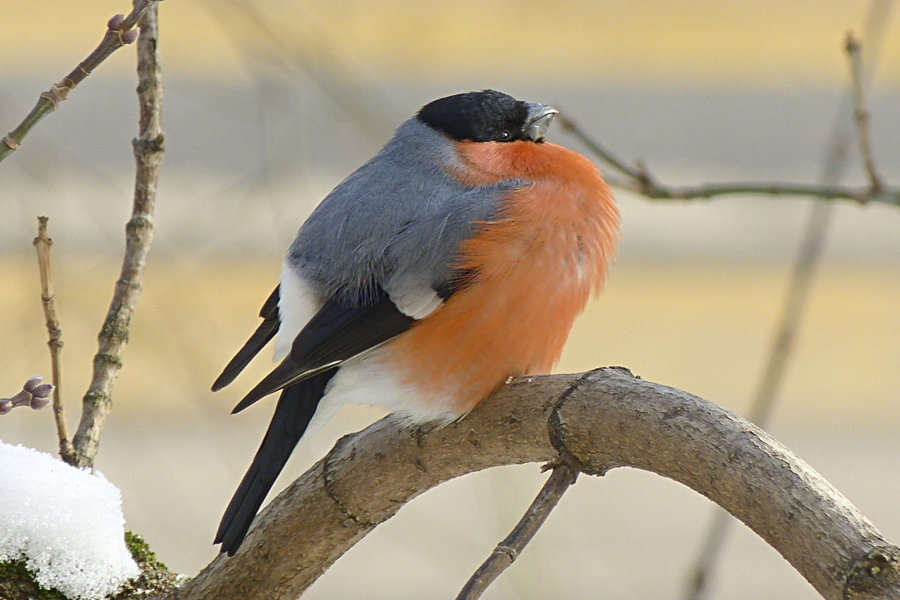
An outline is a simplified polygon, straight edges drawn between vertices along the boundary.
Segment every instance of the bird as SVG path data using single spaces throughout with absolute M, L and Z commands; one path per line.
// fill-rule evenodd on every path
M 223 516 L 214 541 L 229 557 L 238 550 L 265 498 L 301 437 L 317 429 L 345 403 L 385 407 L 405 424 L 447 424 L 462 417 L 504 383 L 517 376 L 548 373 L 559 358 L 570 329 L 591 295 L 600 290 L 619 243 L 619 216 L 614 197 L 597 168 L 583 155 L 544 139 L 557 110 L 548 105 L 522 101 L 493 89 L 455 94 L 429 102 L 399 127 L 380 151 L 335 187 L 303 222 L 283 261 L 278 285 L 261 307 L 261 324 L 213 383 L 213 392 L 229 384 L 274 336 L 275 367 L 234 407 L 235 414 L 275 391 L 280 393 L 267 433 Z

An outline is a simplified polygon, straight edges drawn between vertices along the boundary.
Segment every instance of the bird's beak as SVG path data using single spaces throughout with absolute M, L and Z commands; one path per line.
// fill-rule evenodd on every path
M 531 140 L 536 142 L 542 141 L 552 121 L 559 111 L 552 107 L 537 103 L 527 103 L 528 113 L 525 129 L 526 136 Z

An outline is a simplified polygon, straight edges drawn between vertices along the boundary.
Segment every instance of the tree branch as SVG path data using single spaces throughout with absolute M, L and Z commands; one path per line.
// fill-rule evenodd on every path
M 631 166 L 591 137 L 568 115 L 560 114 L 559 119 L 561 126 L 589 148 L 596 156 L 624 177 L 605 177 L 611 186 L 627 189 L 652 200 L 688 200 L 709 199 L 732 195 L 757 195 L 806 197 L 827 200 L 848 200 L 862 204 L 874 202 L 900 207 L 900 188 L 882 185 L 879 179 L 872 180 L 870 172 L 870 185 L 865 187 L 787 182 L 737 182 L 709 183 L 686 186 L 667 185 L 657 181 L 642 162 Z
M 860 151 L 869 180 L 870 188 L 875 195 L 883 189 L 883 183 L 875 168 L 873 156 L 871 149 L 869 131 L 869 113 L 866 106 L 863 84 L 864 77 L 861 54 L 861 47 L 859 42 L 849 31 L 846 38 L 845 48 L 849 58 L 853 93 L 855 107 L 854 114 L 857 130 Z
M 150 6 L 154 6 L 160 0 L 137 0 L 131 13 L 126 16 L 120 14 L 113 17 L 107 22 L 107 30 L 98 47 L 72 71 L 58 83 L 53 85 L 48 91 L 41 93 L 36 105 L 19 125 L 0 140 L 0 161 L 19 148 L 24 138 L 43 117 L 57 109 L 60 103 L 66 99 L 72 90 L 115 51 L 125 45 L 132 43 L 137 37 L 137 32 L 133 28 Z
M 515 561 L 546 520 L 570 486 L 575 483 L 579 470 L 573 461 L 561 457 L 553 464 L 544 466 L 552 469 L 552 473 L 522 518 L 508 536 L 498 544 L 492 553 L 468 580 L 458 595 L 456 600 L 474 600 L 480 597 L 490 584 Z
M 614 467 L 628 466 L 652 471 L 683 483 L 727 509 L 773 546 L 828 600 L 900 598 L 900 552 L 829 483 L 762 430 L 721 407 L 682 391 L 642 380 L 619 368 L 607 368 L 580 375 L 561 375 L 519 379 L 504 387 L 460 422 L 429 431 L 404 429 L 388 418 L 339 441 L 332 451 L 278 496 L 260 516 L 235 557 L 220 556 L 177 592 L 178 600 L 227 600 L 252 597 L 294 599 L 342 554 L 411 499 L 445 480 L 494 466 L 553 460 L 560 452 L 568 452 L 588 474 L 601 474 Z
M 35 376 L 26 381 L 21 391 L 9 398 L 0 398 L 0 416 L 7 414 L 13 409 L 20 406 L 27 406 L 35 410 L 39 410 L 47 405 L 50 401 L 48 397 L 53 389 L 53 384 L 41 384 L 42 378 L 39 376 Z
M 660 183 L 642 162 L 629 163 L 618 156 L 589 135 L 568 115 L 561 113 L 558 118 L 562 128 L 581 142 L 598 158 L 623 177 L 611 176 L 606 178 L 610 185 L 632 191 L 649 199 L 660 200 L 685 200 L 708 199 L 731 195 L 799 196 L 827 200 L 848 200 L 860 203 L 876 202 L 900 207 L 900 188 L 885 185 L 876 170 L 869 137 L 869 114 L 866 108 L 863 86 L 863 71 L 860 44 L 852 34 L 848 32 L 845 44 L 845 50 L 850 60 L 852 86 L 855 104 L 855 119 L 860 150 L 869 182 L 867 187 L 856 187 L 786 182 L 737 182 L 711 183 L 688 186 L 673 186 Z
M 48 233 L 47 226 L 48 218 L 44 216 L 39 216 L 38 234 L 32 242 L 37 252 L 42 293 L 41 298 L 48 332 L 51 363 L 51 376 L 53 388 L 53 412 L 57 430 L 60 457 L 68 464 L 75 464 L 75 458 L 74 447 L 69 439 L 64 407 L 60 393 L 60 355 L 63 344 L 60 326 L 55 309 L 55 295 L 53 290 L 50 251 L 53 242 Z
M 126 226 L 126 249 L 119 279 L 116 283 L 114 296 L 98 338 L 99 348 L 93 362 L 93 377 L 89 388 L 83 399 L 83 410 L 78 430 L 73 440 L 79 466 L 91 467 L 99 447 L 100 434 L 111 405 L 111 391 L 122 365 L 122 354 L 127 343 L 131 320 L 141 289 L 146 259 L 153 237 L 153 217 L 159 173 L 164 152 L 164 139 L 160 126 L 160 114 L 163 91 L 157 49 L 158 40 L 157 21 L 158 3 L 154 1 L 134 0 L 135 10 L 147 4 L 139 22 L 140 34 L 138 41 L 138 96 L 140 108 L 139 135 L 133 142 L 136 170 L 132 215 Z
M 773 342 L 757 390 L 746 414 L 751 422 L 764 427 L 775 402 L 776 394 L 790 361 L 790 356 L 801 315 L 811 293 L 814 270 L 820 261 L 834 206 L 829 203 L 813 203 L 805 231 L 793 265 L 790 280 Z M 731 520 L 727 512 L 716 507 L 706 537 L 697 561 L 691 570 L 685 596 L 686 600 L 698 600 L 708 593 L 708 584 L 713 567 L 722 554 L 722 548 Z M 848 33 L 845 46 L 852 74 L 852 90 L 847 99 L 852 99 L 861 153 L 865 160 L 871 161 L 871 152 L 868 141 L 868 114 L 865 108 L 863 91 L 864 81 L 860 42 Z M 820 182 L 827 185 L 838 182 L 841 178 L 847 162 L 849 136 L 843 118 L 844 110 L 839 110 L 838 121 L 828 148 Z M 865 37 L 870 52 L 875 56 L 879 55 L 883 39 L 888 5 L 874 0 L 869 7 Z M 880 190 L 882 186 L 872 166 L 869 172 L 871 189 Z

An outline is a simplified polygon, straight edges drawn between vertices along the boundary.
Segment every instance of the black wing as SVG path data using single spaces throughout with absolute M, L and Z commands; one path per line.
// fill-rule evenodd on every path
M 267 395 L 285 387 L 329 370 L 364 351 L 374 347 L 407 330 L 415 320 L 402 313 L 383 290 L 378 288 L 374 302 L 358 305 L 331 299 L 314 315 L 294 340 L 290 353 L 280 364 L 239 402 L 232 412 L 237 413 Z
M 254 333 L 226 366 L 220 375 L 212 385 L 212 391 L 216 391 L 230 384 L 252 359 L 269 341 L 276 333 L 280 325 L 278 307 L 280 287 L 276 287 L 264 304 L 259 313 L 263 321 Z
M 287 358 L 240 402 L 233 412 L 239 411 L 266 395 L 283 388 L 268 430 L 248 470 L 228 506 L 218 528 L 214 543 L 221 543 L 221 551 L 233 555 L 241 544 L 255 515 L 312 418 L 329 382 L 340 363 L 405 331 L 414 320 L 400 312 L 385 292 L 379 288 L 374 303 L 352 305 L 328 300 L 298 335 Z M 272 336 L 261 326 L 227 367 L 217 382 L 226 385 Z M 277 288 L 266 305 L 277 306 Z M 265 319 L 277 319 L 277 309 L 261 316 Z

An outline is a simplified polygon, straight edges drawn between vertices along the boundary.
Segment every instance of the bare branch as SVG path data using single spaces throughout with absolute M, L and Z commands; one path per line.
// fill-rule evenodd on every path
M 588 134 L 566 113 L 560 111 L 557 120 L 564 131 L 568 132 L 591 150 L 595 155 L 621 174 L 631 180 L 640 182 L 643 178 L 647 177 L 646 171 L 636 165 L 630 165 Z M 655 187 L 651 182 L 647 182 L 649 187 Z
M 71 72 L 47 91 L 42 93 L 33 109 L 17 127 L 0 140 L 0 161 L 20 147 L 24 138 L 43 117 L 57 109 L 60 103 L 66 99 L 71 91 L 98 66 L 115 51 L 125 45 L 132 43 L 137 37 L 137 32 L 132 29 L 150 6 L 154 6 L 160 0 L 137 0 L 131 13 L 126 16 L 120 14 L 113 17 L 107 22 L 107 30 L 97 48 Z
M 749 421 L 764 427 L 776 400 L 776 393 L 790 364 L 791 353 L 802 315 L 812 291 L 813 275 L 820 260 L 825 243 L 825 236 L 834 206 L 826 203 L 814 203 L 810 208 L 810 213 L 801 245 L 792 267 L 791 276 L 774 337 L 766 360 L 766 364 L 752 402 L 746 414 Z M 727 513 L 716 506 L 700 554 L 692 568 L 685 596 L 686 600 L 699 600 L 707 590 L 707 584 L 716 561 L 721 557 L 721 551 L 731 519 Z M 827 162 L 834 167 L 845 155 L 839 143 L 833 147 L 832 154 Z M 838 135 L 837 142 L 845 136 Z M 836 169 L 829 169 L 829 173 L 834 173 Z
M 35 376 L 26 381 L 22 390 L 15 395 L 9 398 L 0 398 L 0 416 L 5 415 L 15 408 L 22 406 L 27 406 L 35 410 L 39 410 L 47 405 L 50 401 L 48 398 L 53 388 L 52 384 L 41 384 L 42 378 L 39 376 Z
M 51 376 L 53 387 L 53 412 L 57 430 L 60 457 L 68 464 L 75 464 L 75 455 L 73 446 L 69 439 L 64 407 L 60 394 L 60 356 L 63 345 L 61 328 L 55 310 L 55 295 L 53 289 L 50 255 L 52 240 L 49 236 L 47 228 L 48 217 L 41 215 L 38 219 L 38 234 L 33 243 L 37 253 L 42 292 L 41 296 L 43 311 L 45 316 L 49 339 L 48 344 L 50 350 L 51 366 Z
M 900 598 L 900 550 L 891 543 L 829 483 L 762 430 L 717 405 L 678 390 L 638 379 L 623 369 L 610 368 L 579 375 L 559 375 L 516 380 L 479 405 L 466 419 L 432 431 L 404 430 L 388 417 L 357 434 L 342 438 L 330 453 L 279 495 L 258 518 L 238 553 L 232 559 L 221 555 L 176 594 L 180 600 L 259 598 L 293 600 L 342 554 L 411 499 L 445 480 L 494 466 L 553 460 L 559 452 L 569 452 L 587 474 L 600 474 L 620 465 L 652 471 L 683 483 L 724 507 L 772 545 L 828 600 Z
M 552 465 L 545 466 L 552 469 L 552 473 L 525 514 L 509 535 L 497 545 L 493 552 L 469 579 L 457 597 L 457 600 L 474 600 L 480 597 L 489 585 L 507 568 L 515 561 L 545 521 L 569 487 L 575 483 L 579 469 L 572 461 L 561 457 Z
M 879 188 L 785 182 L 735 182 L 711 183 L 688 186 L 672 186 L 658 182 L 643 164 L 630 166 L 591 137 L 568 115 L 560 115 L 562 127 L 586 145 L 599 158 L 625 176 L 624 178 L 606 177 L 610 185 L 629 190 L 653 200 L 687 200 L 710 199 L 724 196 L 737 195 L 790 196 L 815 198 L 826 200 L 848 200 L 859 203 L 875 202 L 900 207 L 900 188 L 881 185 Z
M 164 139 L 160 126 L 160 114 L 163 90 L 158 59 L 157 2 L 153 1 L 142 14 L 139 24 L 140 34 L 138 41 L 138 94 L 140 109 L 139 136 L 132 142 L 137 165 L 132 215 L 126 226 L 126 249 L 121 271 L 110 307 L 98 338 L 99 348 L 93 363 L 93 377 L 89 388 L 83 399 L 83 410 L 78 430 L 73 440 L 80 466 L 92 466 L 99 446 L 99 439 L 105 419 L 111 407 L 111 391 L 122 365 L 122 354 L 127 343 L 131 319 L 141 290 L 145 264 L 153 236 L 153 216 L 158 178 L 164 151 Z M 135 0 L 135 9 L 146 4 L 146 0 Z
M 813 272 L 820 260 L 825 243 L 825 237 L 833 212 L 833 204 L 814 202 L 800 247 L 792 268 L 792 274 L 773 343 L 757 390 L 746 417 L 754 423 L 764 427 L 775 401 L 776 392 L 790 361 L 790 354 L 802 312 L 811 293 Z M 698 600 L 708 593 L 707 584 L 716 561 L 722 555 L 721 551 L 731 520 L 727 512 L 716 507 L 699 556 L 692 569 L 685 596 L 686 600 Z M 844 100 L 856 104 L 855 119 L 862 157 L 871 161 L 871 154 L 868 142 L 868 115 L 865 111 L 862 90 L 864 84 L 859 43 L 849 33 L 844 47 L 850 58 L 852 77 L 851 91 Z M 838 115 L 838 122 L 829 145 L 821 179 L 822 184 L 828 185 L 839 182 L 846 165 L 849 134 L 845 129 L 843 108 Z M 875 1 L 870 4 L 865 29 L 872 62 L 880 54 L 889 4 Z M 873 165 L 869 171 L 870 185 L 873 192 L 882 190 Z
M 869 127 L 869 113 L 866 107 L 863 85 L 863 69 L 861 55 L 861 45 L 852 33 L 848 32 L 845 46 L 850 62 L 852 81 L 852 87 L 855 106 L 854 114 L 856 122 L 860 151 L 873 195 L 879 194 L 883 188 L 883 183 L 876 170 L 870 144 Z

